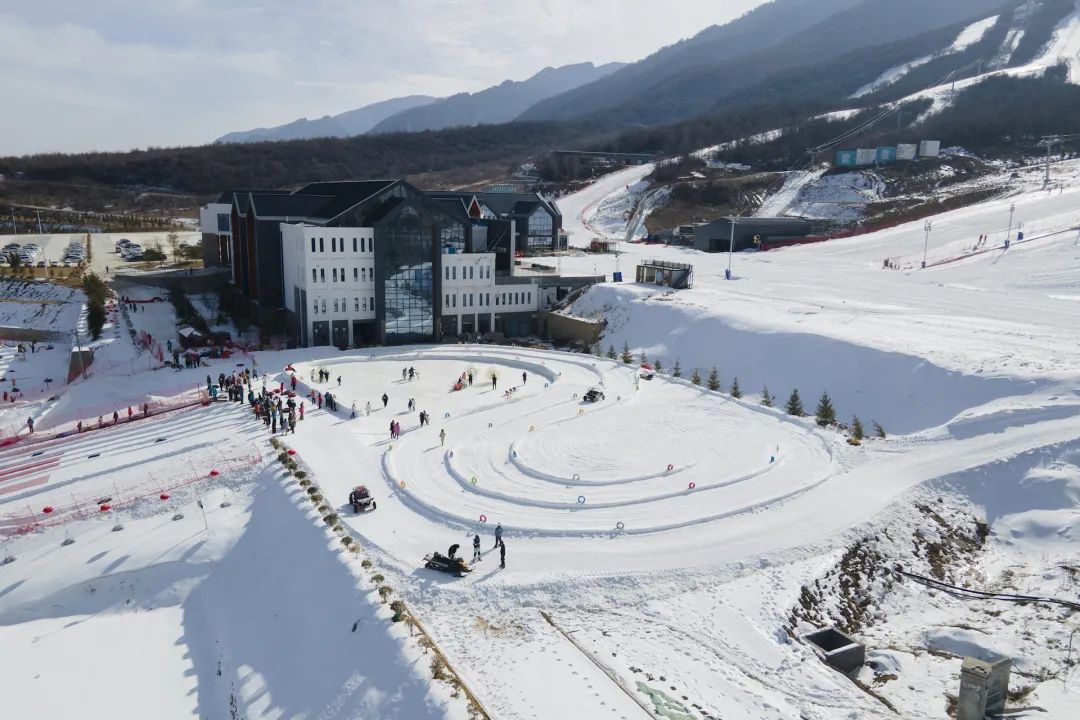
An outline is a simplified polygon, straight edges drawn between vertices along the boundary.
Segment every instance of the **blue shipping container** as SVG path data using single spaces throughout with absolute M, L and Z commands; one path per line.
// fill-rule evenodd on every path
M 877 163 L 889 163 L 896 162 L 897 158 L 897 147 L 879 147 L 877 150 Z
M 842 150 L 837 152 L 836 157 L 836 166 L 843 167 L 854 167 L 857 163 L 857 151 L 851 150 Z

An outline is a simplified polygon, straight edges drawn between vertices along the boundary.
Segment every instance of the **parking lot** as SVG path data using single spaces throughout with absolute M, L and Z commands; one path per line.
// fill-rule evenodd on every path
M 88 233 L 68 233 L 48 235 L 6 235 L 2 237 L 2 245 L 17 243 L 21 246 L 36 244 L 41 250 L 34 260 L 35 266 L 40 262 L 53 262 L 62 264 L 72 242 L 81 243 L 86 249 L 90 268 L 105 278 L 129 266 L 139 266 L 138 262 L 127 262 L 116 251 L 116 242 L 126 238 L 139 245 L 145 250 L 153 247 L 160 242 L 164 251 L 169 254 L 167 238 L 168 232 L 148 232 L 146 233 L 97 233 L 89 235 L 91 246 L 86 248 Z M 200 237 L 198 233 L 190 232 L 179 232 L 181 243 L 192 244 L 199 242 Z

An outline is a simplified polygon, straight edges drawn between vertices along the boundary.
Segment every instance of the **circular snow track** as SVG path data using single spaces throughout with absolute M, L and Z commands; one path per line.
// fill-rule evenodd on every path
M 392 396 L 385 411 L 379 400 L 368 417 L 365 401 L 358 404 L 359 418 L 380 441 L 384 487 L 410 509 L 438 522 L 469 527 L 485 522 L 540 536 L 573 536 L 611 533 L 640 534 L 693 526 L 764 508 L 802 493 L 822 483 L 836 470 L 828 445 L 815 431 L 774 411 L 739 402 L 674 379 L 637 380 L 635 367 L 589 356 L 495 347 L 443 347 L 411 352 L 334 360 L 334 374 L 344 377 L 339 400 L 347 410 L 350 394 L 373 397 Z M 607 398 L 591 405 L 581 398 L 593 386 L 601 389 Z M 403 436 L 390 441 L 390 420 L 401 423 Z M 432 425 L 419 428 L 416 412 L 427 410 Z M 474 382 L 454 391 L 457 379 L 471 371 Z M 312 366 L 297 365 L 297 375 L 306 380 Z M 419 375 L 412 381 L 401 377 L 410 367 Z M 440 444 L 439 430 L 446 430 L 446 444 Z M 402 405 L 415 399 L 414 413 Z

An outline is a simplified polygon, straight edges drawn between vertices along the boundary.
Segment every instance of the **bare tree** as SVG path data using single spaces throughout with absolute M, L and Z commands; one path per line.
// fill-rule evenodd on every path
M 179 234 L 174 231 L 170 231 L 166 236 L 167 243 L 169 247 L 171 256 L 175 262 L 180 262 L 180 257 L 181 243 Z

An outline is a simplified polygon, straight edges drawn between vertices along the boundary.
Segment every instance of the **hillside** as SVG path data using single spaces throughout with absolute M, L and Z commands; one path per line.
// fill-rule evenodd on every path
M 395 114 L 377 124 L 371 133 L 408 132 L 509 122 L 537 102 L 608 76 L 626 65 L 622 63 L 612 63 L 596 66 L 590 62 L 556 68 L 548 67 L 524 81 L 506 81 L 499 85 L 476 93 L 464 93 Z
M 435 102 L 436 98 L 420 95 L 392 99 L 368 105 L 333 116 L 326 116 L 313 120 L 302 118 L 287 124 L 273 127 L 228 133 L 213 142 L 217 143 L 242 143 L 292 140 L 331 137 L 349 137 L 366 133 L 386 118 L 395 114 Z

